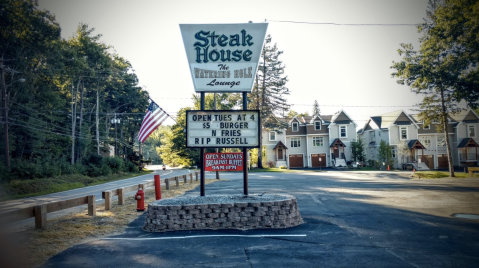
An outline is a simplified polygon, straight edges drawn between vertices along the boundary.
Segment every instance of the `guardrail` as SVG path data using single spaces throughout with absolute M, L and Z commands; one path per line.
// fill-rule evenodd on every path
M 35 217 L 35 228 L 40 229 L 45 227 L 47 222 L 47 213 L 50 213 L 74 207 L 82 205 L 88 204 L 88 215 L 92 216 L 96 216 L 96 210 L 95 195 L 89 195 L 87 196 L 79 197 L 71 199 L 43 204 L 20 209 L 6 212 L 0 214 L 0 218 L 2 222 L 13 222 Z
M 110 210 L 112 203 L 112 198 L 118 195 L 118 205 L 123 205 L 124 203 L 125 194 L 128 192 L 136 191 L 140 188 L 145 189 L 154 186 L 154 180 L 151 180 L 141 184 L 128 186 L 112 190 L 102 192 L 102 197 L 105 201 L 105 210 Z M 186 175 L 176 176 L 172 177 L 163 179 L 165 186 L 166 190 L 170 190 L 170 183 L 172 180 L 176 182 L 176 187 L 179 187 L 180 176 L 186 184 L 187 180 L 187 176 L 189 175 L 191 184 L 193 181 L 193 174 L 195 175 L 196 181 L 198 181 L 199 172 L 193 172 L 195 173 L 184 174 Z
M 29 207 L 6 212 L 0 214 L 0 223 L 8 223 L 23 220 L 30 218 L 35 217 L 35 229 L 41 229 L 45 227 L 47 222 L 47 213 L 50 213 L 83 205 L 88 204 L 88 215 L 92 216 L 96 216 L 96 210 L 95 195 L 90 195 L 86 196 L 71 199 L 47 203 Z M 136 191 L 140 188 L 145 189 L 154 186 L 154 180 L 152 180 L 146 182 L 146 183 L 124 187 L 113 190 L 102 192 L 102 198 L 105 199 L 105 210 L 109 210 L 111 207 L 111 201 L 113 196 L 118 196 L 118 205 L 124 205 L 124 196 L 127 192 Z M 167 191 L 170 187 L 170 180 L 174 180 L 176 184 L 178 188 L 180 176 L 186 184 L 187 181 L 187 174 L 164 179 Z M 194 173 L 197 181 L 199 172 L 189 173 L 190 183 L 193 183 L 193 175 Z

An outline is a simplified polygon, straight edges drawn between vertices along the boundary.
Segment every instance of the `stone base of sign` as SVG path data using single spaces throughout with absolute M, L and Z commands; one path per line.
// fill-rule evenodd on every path
M 303 223 L 297 204 L 296 198 L 291 195 L 278 195 L 250 196 L 237 195 L 230 196 L 220 195 L 201 197 L 168 199 L 155 201 L 149 204 L 146 220 L 143 229 L 150 232 L 160 232 L 186 230 L 227 229 L 238 229 L 242 230 L 251 229 L 286 228 L 293 227 Z M 217 201 L 217 203 L 207 201 Z

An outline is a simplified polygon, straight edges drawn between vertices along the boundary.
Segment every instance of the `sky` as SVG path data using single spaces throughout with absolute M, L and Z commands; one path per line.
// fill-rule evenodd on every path
M 289 80 L 287 84 L 290 94 L 287 98 L 292 110 L 312 114 L 314 99 L 319 102 L 321 114 L 328 115 L 343 110 L 356 122 L 358 129 L 364 126 L 369 117 L 401 109 L 414 113 L 415 106 L 423 97 L 412 92 L 409 87 L 397 84 L 391 75 L 394 71 L 390 66 L 401 59 L 397 51 L 402 43 L 411 43 L 418 49 L 421 35 L 415 26 L 391 26 L 329 25 L 313 23 L 358 24 L 417 24 L 422 22 L 426 14 L 427 0 L 352 0 L 348 1 L 298 0 L 291 1 L 279 0 L 268 1 L 254 0 L 231 1 L 187 0 L 164 1 L 86 0 L 79 1 L 61 0 L 39 0 L 39 8 L 47 10 L 54 14 L 62 29 L 62 37 L 67 39 L 74 35 L 79 23 L 85 23 L 96 29 L 94 33 L 102 35 L 101 41 L 114 48 L 115 52 L 130 62 L 139 79 L 139 85 L 146 89 L 157 104 L 174 117 L 180 108 L 192 105 L 191 96 L 195 93 L 178 24 L 239 23 L 269 23 L 267 33 L 284 53 L 280 58 L 286 67 L 285 72 Z M 173 124 L 174 120 L 168 119 L 165 124 Z

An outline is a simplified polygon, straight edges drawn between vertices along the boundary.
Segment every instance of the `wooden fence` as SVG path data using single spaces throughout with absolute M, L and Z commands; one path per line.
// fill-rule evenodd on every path
M 47 222 L 47 213 L 50 213 L 83 205 L 88 204 L 88 215 L 92 216 L 96 216 L 96 210 L 95 195 L 89 195 L 87 196 L 79 197 L 67 200 L 52 202 L 15 210 L 6 212 L 0 214 L 0 221 L 3 223 L 13 222 L 35 217 L 35 228 L 40 229 L 45 227 Z M 136 191 L 140 188 L 145 189 L 154 186 L 154 180 L 152 180 L 145 183 L 119 188 L 115 190 L 105 191 L 102 192 L 102 198 L 105 199 L 105 210 L 109 210 L 111 207 L 111 201 L 113 196 L 118 196 L 118 205 L 123 205 L 125 194 L 128 192 Z M 170 187 L 169 182 L 174 179 L 178 188 L 180 176 L 176 176 L 174 177 L 164 179 L 167 191 Z M 182 175 L 181 177 L 185 184 L 187 181 L 187 175 Z M 193 173 L 189 173 L 190 183 L 193 183 Z M 194 172 L 197 182 L 199 172 Z

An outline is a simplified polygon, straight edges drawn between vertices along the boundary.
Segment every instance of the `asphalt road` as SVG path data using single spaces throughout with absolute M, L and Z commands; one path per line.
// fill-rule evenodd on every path
M 452 217 L 453 213 L 470 213 L 479 214 L 479 179 L 467 179 L 409 180 L 408 173 L 380 172 L 331 172 L 289 173 L 249 173 L 249 194 L 274 193 L 289 193 L 295 195 L 305 224 L 290 229 L 184 231 L 163 233 L 149 233 L 141 230 L 146 217 L 144 213 L 126 229 L 124 234 L 94 240 L 73 247 L 51 258 L 43 267 L 276 267 L 479 267 L 479 221 Z M 220 173 L 225 180 L 206 185 L 206 194 L 237 194 L 243 191 L 242 173 Z M 195 189 L 186 195 L 199 195 L 199 190 Z M 206 177 L 214 177 L 213 172 Z

